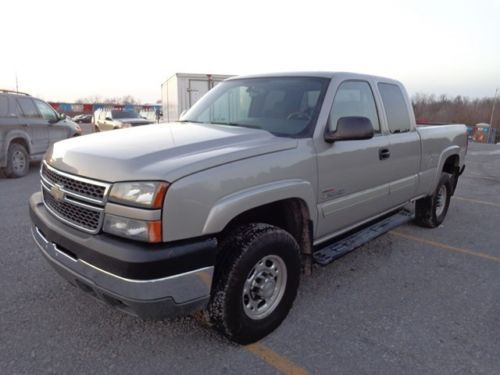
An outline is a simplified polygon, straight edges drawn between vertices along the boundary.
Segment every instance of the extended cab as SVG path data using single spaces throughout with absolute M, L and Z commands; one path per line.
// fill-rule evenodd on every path
M 129 313 L 143 317 L 164 317 L 202 310 L 216 328 L 235 341 L 245 343 L 260 339 L 278 326 L 290 310 L 296 295 L 302 268 L 315 251 L 339 236 L 415 201 L 415 222 L 426 227 L 436 227 L 444 220 L 460 174 L 463 170 L 467 141 L 466 128 L 459 125 L 416 127 L 412 106 L 401 83 L 387 78 L 345 73 L 292 73 L 231 78 L 218 85 L 201 99 L 176 123 L 139 127 L 58 142 L 47 152 L 41 168 L 41 191 L 32 196 L 30 202 L 33 236 L 46 259 L 65 278 L 93 296 Z

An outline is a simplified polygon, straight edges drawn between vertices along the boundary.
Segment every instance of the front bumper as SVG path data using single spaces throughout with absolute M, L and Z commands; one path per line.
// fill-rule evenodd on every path
M 50 265 L 62 276 L 71 283 L 94 297 L 130 314 L 145 318 L 157 318 L 188 314 L 204 307 L 210 296 L 216 249 L 216 241 L 212 239 L 174 245 L 164 245 L 148 248 L 148 244 L 119 240 L 107 235 L 92 235 L 83 233 L 60 222 L 48 212 L 42 203 L 40 193 L 35 193 L 30 200 L 30 212 L 33 223 L 32 230 L 33 238 Z M 193 261 L 195 269 L 189 269 L 185 259 L 179 260 L 187 255 L 196 257 L 196 253 L 203 253 L 204 263 Z M 109 255 L 119 251 L 120 246 L 122 250 L 121 259 L 109 259 Z M 175 267 L 161 267 L 165 262 L 176 265 Z M 163 268 L 165 274 L 158 273 Z M 91 260 L 99 260 L 97 264 Z

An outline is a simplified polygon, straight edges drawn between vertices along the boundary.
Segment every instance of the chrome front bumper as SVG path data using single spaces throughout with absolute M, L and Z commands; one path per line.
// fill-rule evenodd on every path
M 58 245 L 48 240 L 37 226 L 32 225 L 32 234 L 35 241 L 44 256 L 55 270 L 72 284 L 99 299 L 117 308 L 133 315 L 145 318 L 158 318 L 168 316 L 184 315 L 203 308 L 209 300 L 214 267 L 207 267 L 162 278 L 147 280 L 137 280 L 122 277 L 101 269 L 81 259 L 76 258 L 67 250 L 58 247 Z

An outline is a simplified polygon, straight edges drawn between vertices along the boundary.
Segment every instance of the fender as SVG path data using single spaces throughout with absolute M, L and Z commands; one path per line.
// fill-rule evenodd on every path
M 434 183 L 432 187 L 433 191 L 437 185 L 441 175 L 442 169 L 443 171 L 444 164 L 448 157 L 455 155 L 459 156 L 459 162 L 461 161 L 460 158 L 460 147 L 456 145 L 452 145 L 444 149 L 444 151 L 440 154 L 434 179 Z
M 229 195 L 219 199 L 211 209 L 203 227 L 203 234 L 220 233 L 232 219 L 248 210 L 281 200 L 295 198 L 303 200 L 306 204 L 311 221 L 315 224 L 317 217 L 317 213 L 313 187 L 308 181 L 297 179 L 291 179 L 277 182 L 269 183 L 252 187 Z
M 19 138 L 23 139 L 26 143 L 28 147 L 28 152 L 30 156 L 32 152 L 31 147 L 31 139 L 29 135 L 25 130 L 16 129 L 8 132 L 5 138 L 2 143 L 3 151 L 0 155 L 0 165 L 5 167 L 7 158 L 8 148 L 13 139 Z

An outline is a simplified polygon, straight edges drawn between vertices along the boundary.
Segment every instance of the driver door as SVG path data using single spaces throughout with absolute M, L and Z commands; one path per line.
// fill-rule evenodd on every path
M 326 237 L 334 233 L 347 229 L 388 209 L 389 203 L 389 176 L 387 172 L 390 166 L 383 157 L 383 151 L 389 147 L 389 139 L 381 130 L 377 107 L 371 87 L 368 81 L 350 80 L 340 84 L 334 99 L 328 122 L 329 129 L 334 131 L 338 120 L 343 117 L 360 116 L 369 118 L 374 128 L 374 138 L 364 140 L 346 140 L 328 143 L 321 139 L 318 145 L 318 171 L 319 180 L 318 202 L 319 222 L 316 238 Z

